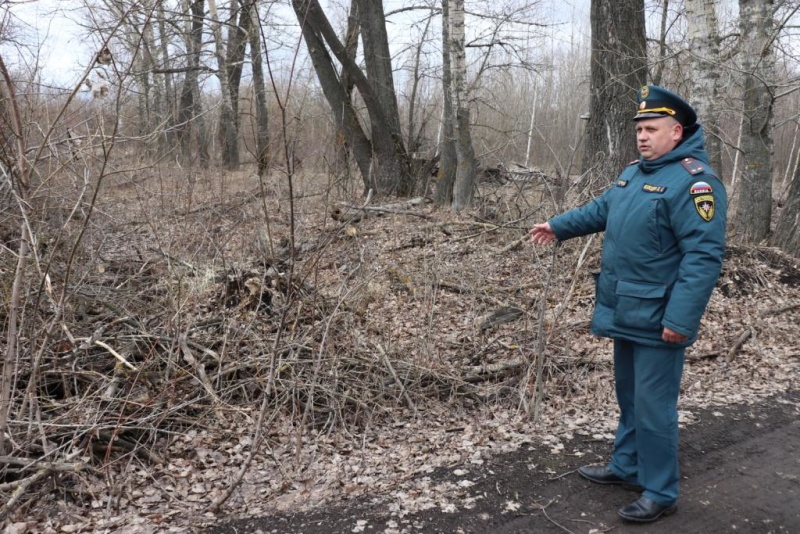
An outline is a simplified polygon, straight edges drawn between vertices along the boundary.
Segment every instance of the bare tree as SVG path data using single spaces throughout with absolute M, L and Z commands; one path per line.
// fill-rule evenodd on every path
M 635 108 L 635 90 L 646 83 L 647 63 L 645 33 L 644 0 L 591 0 L 591 10 L 592 42 L 590 112 L 584 156 L 584 168 L 588 169 L 601 159 L 610 174 L 615 175 L 622 166 L 637 157 L 633 129 L 630 122 Z
M 771 84 L 774 79 L 774 21 L 773 16 L 774 2 L 770 0 L 740 0 L 741 69 L 744 74 L 744 86 L 740 149 L 742 154 L 740 188 L 736 212 L 734 238 L 742 243 L 757 243 L 767 237 L 770 228 L 772 205 L 772 120 L 774 96 Z

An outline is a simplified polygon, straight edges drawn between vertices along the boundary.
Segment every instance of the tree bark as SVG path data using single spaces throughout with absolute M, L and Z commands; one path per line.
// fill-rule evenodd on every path
M 740 19 L 742 66 L 744 77 L 744 87 L 740 150 L 742 155 L 742 168 L 733 239 L 741 243 L 758 243 L 767 237 L 770 229 L 772 205 L 772 115 L 774 100 L 771 84 L 774 79 L 773 26 L 773 0 L 739 0 Z
M 251 54 L 251 63 L 253 74 L 256 120 L 256 155 L 258 176 L 262 177 L 269 168 L 269 139 L 268 118 L 267 95 L 263 71 L 261 39 L 261 26 L 259 18 L 257 0 L 251 0 L 247 9 L 251 17 L 250 30 L 249 34 Z
M 366 67 L 371 76 L 367 76 L 347 54 L 347 50 L 335 33 L 317 0 L 292 0 L 292 4 L 299 21 L 324 93 L 335 113 L 344 100 L 344 90 L 330 63 L 329 49 L 354 83 L 364 102 L 370 121 L 372 164 L 366 183 L 378 194 L 408 194 L 414 189 L 408 159 L 399 127 L 400 122 L 394 90 L 382 2 L 370 0 L 358 0 Z M 331 70 L 333 75 L 319 72 L 318 66 L 326 71 Z M 332 101 L 327 95 L 335 93 L 339 95 Z M 314 55 L 327 61 L 313 61 Z M 360 140 L 354 139 L 352 144 Z
M 222 32 L 222 24 L 219 17 L 216 0 L 207 0 L 210 22 L 213 36 L 215 56 L 217 61 L 217 77 L 220 83 L 221 96 L 220 101 L 219 124 L 222 163 L 225 168 L 231 170 L 238 168 L 239 163 L 238 148 L 238 134 L 231 95 L 225 49 Z
M 718 117 L 719 113 L 718 106 L 720 70 L 721 64 L 718 25 L 716 11 L 716 0 L 685 0 L 691 72 L 690 82 L 693 106 L 703 127 L 711 165 L 718 173 L 722 173 L 722 159 L 721 140 L 719 136 Z
M 583 167 L 585 171 L 599 165 L 598 172 L 610 182 L 623 166 L 637 157 L 634 128 L 631 121 L 636 109 L 636 90 L 646 83 L 647 76 L 644 6 L 643 0 L 591 0 L 592 47 L 591 56 L 590 109 L 591 116 L 587 128 Z
M 359 2 L 359 10 L 365 67 L 369 85 L 368 92 L 372 92 L 379 111 L 374 113 L 370 110 L 372 144 L 376 154 L 373 164 L 373 174 L 377 185 L 376 192 L 404 195 L 412 194 L 414 186 L 402 134 L 400 117 L 393 77 L 393 72 L 386 28 L 386 24 L 382 0 L 354 0 Z M 358 81 L 358 76 L 353 76 L 356 85 L 363 98 L 363 90 Z M 343 63 L 345 69 L 350 70 L 351 66 Z
M 186 72 L 183 82 L 179 105 L 177 131 L 181 143 L 184 162 L 188 164 L 198 159 L 203 168 L 208 164 L 207 139 L 205 128 L 205 122 L 202 118 L 200 96 L 198 80 L 204 21 L 204 0 L 192 0 L 185 3 L 185 11 L 190 17 L 185 39 L 185 46 L 187 51 L 189 68 Z M 192 155 L 193 146 L 192 132 L 196 131 L 197 158 Z
M 455 180 L 457 160 L 455 141 L 455 125 L 456 121 L 452 98 L 452 74 L 450 44 L 450 27 L 449 0 L 442 0 L 442 90 L 443 94 L 442 135 L 439 146 L 440 158 L 440 164 L 436 182 L 435 202 L 439 205 L 450 205 L 453 200 L 453 188 Z
M 234 121 L 237 161 L 238 159 L 238 133 L 240 129 L 240 122 L 238 110 L 240 87 L 246 49 L 252 27 L 252 19 L 248 7 L 251 0 L 231 0 L 231 13 L 228 25 L 228 34 L 226 56 L 226 63 L 231 106 Z M 238 14 L 238 24 L 236 21 Z
M 353 151 L 354 156 L 364 181 L 365 190 L 371 186 L 370 178 L 372 162 L 372 146 L 361 126 L 354 108 L 347 92 L 335 70 L 332 58 L 329 54 L 322 37 L 316 30 L 315 25 L 312 21 L 314 15 L 313 6 L 302 0 L 293 0 L 292 4 L 303 34 L 312 62 L 323 92 L 331 108 L 334 119 L 338 129 L 343 133 Z
M 451 38 L 450 51 L 452 59 L 452 100 L 456 115 L 456 141 L 455 145 L 457 162 L 453 198 L 453 209 L 457 212 L 471 205 L 474 194 L 476 179 L 476 167 L 470 129 L 470 114 L 466 80 L 464 0 L 450 0 L 450 16 Z

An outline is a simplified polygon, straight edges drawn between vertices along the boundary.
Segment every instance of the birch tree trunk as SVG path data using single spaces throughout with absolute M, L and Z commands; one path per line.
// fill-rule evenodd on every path
M 631 121 L 636 109 L 636 90 L 646 83 L 647 74 L 644 7 L 644 0 L 591 0 L 592 47 L 591 56 L 590 109 L 591 116 L 587 128 L 583 167 L 585 171 L 597 165 L 596 175 L 600 175 L 610 182 L 627 163 L 638 157 L 635 141 L 635 130 Z
M 465 25 L 464 0 L 450 0 L 450 23 L 451 39 L 450 46 L 452 74 L 452 100 L 456 115 L 455 145 L 457 162 L 453 198 L 453 209 L 457 212 L 471 205 L 474 193 L 476 181 L 476 166 L 470 130 L 470 114 L 466 78 L 465 37 Z
M 699 120 L 703 127 L 706 139 L 706 146 L 710 159 L 709 163 L 715 168 L 718 173 L 722 173 L 722 159 L 721 142 L 718 132 L 718 121 L 719 111 L 717 107 L 719 93 L 718 86 L 721 64 L 718 25 L 716 10 L 717 0 L 685 0 L 690 58 L 690 70 L 693 74 L 690 79 L 693 106 L 697 112 Z
M 774 78 L 774 52 L 772 48 L 774 23 L 773 16 L 774 0 L 740 0 L 741 68 L 744 75 L 744 87 L 740 150 L 742 155 L 741 175 L 734 231 L 734 239 L 742 243 L 758 243 L 768 236 L 770 228 L 772 205 L 772 115 L 774 99 L 771 83 Z

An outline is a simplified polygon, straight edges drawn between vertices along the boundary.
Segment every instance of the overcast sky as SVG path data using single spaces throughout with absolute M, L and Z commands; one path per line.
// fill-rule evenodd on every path
M 0 18 L 5 26 L 10 23 L 14 28 L 14 41 L 0 43 L 0 52 L 10 68 L 30 66 L 33 61 L 40 65 L 43 80 L 67 86 L 78 81 L 96 53 L 97 44 L 84 42 L 84 32 L 78 22 L 81 16 L 82 2 L 75 0 L 10 0 L 0 4 Z M 588 10 L 589 0 L 540 0 L 547 8 L 544 12 L 554 16 L 554 21 L 561 22 L 561 38 L 568 38 L 568 33 L 576 30 L 566 28 L 572 20 L 580 26 L 588 27 Z M 386 12 L 408 4 L 408 0 L 384 0 Z M 328 3 L 343 6 L 345 0 L 323 0 L 323 4 Z M 23 45 L 27 46 L 26 53 L 20 53 Z M 390 32 L 395 25 L 389 24 Z M 554 29 L 553 36 L 558 38 Z M 405 34 L 401 39 L 410 37 Z M 471 2 L 467 0 L 467 9 Z M 486 0 L 473 0 L 482 2 Z

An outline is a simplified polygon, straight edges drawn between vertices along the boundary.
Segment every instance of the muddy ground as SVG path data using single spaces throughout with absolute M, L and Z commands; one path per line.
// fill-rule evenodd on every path
M 345 507 L 328 508 L 304 514 L 272 516 L 235 520 L 208 530 L 214 534 L 253 532 L 322 534 L 358 532 L 375 533 L 423 532 L 506 533 L 555 532 L 589 533 L 614 532 L 661 533 L 709 533 L 713 532 L 762 533 L 800 532 L 800 391 L 792 391 L 752 404 L 738 404 L 701 410 L 696 421 L 682 429 L 681 444 L 682 494 L 676 514 L 649 525 L 629 524 L 618 518 L 616 510 L 636 498 L 636 493 L 617 487 L 600 487 L 580 478 L 575 471 L 580 465 L 604 461 L 610 451 L 610 443 L 597 441 L 587 436 L 579 436 L 567 443 L 564 454 L 554 455 L 546 448 L 531 446 L 525 449 L 491 458 L 481 466 L 467 465 L 438 470 L 430 476 L 432 480 L 470 480 L 474 485 L 463 484 L 475 506 L 448 514 L 440 507 L 401 517 L 395 513 L 377 495 Z

